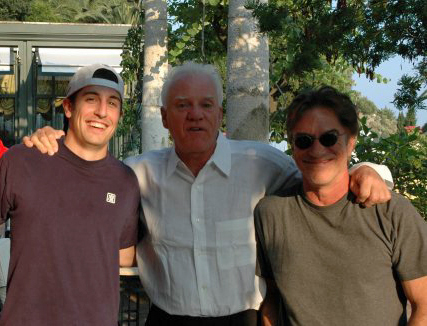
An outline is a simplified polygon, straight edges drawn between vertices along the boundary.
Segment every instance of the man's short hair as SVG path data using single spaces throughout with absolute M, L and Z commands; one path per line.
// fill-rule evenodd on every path
M 189 61 L 182 65 L 173 67 L 169 72 L 166 78 L 162 89 L 161 94 L 162 105 L 165 106 L 169 90 L 171 86 L 178 78 L 185 76 L 198 76 L 200 75 L 209 77 L 212 81 L 216 89 L 217 95 L 217 100 L 219 105 L 221 106 L 223 101 L 223 90 L 221 78 L 217 70 L 213 65 L 209 64 L 201 64 Z
M 305 113 L 307 111 L 314 108 L 324 108 L 329 109 L 334 112 L 343 127 L 347 128 L 352 136 L 356 136 L 359 130 L 358 121 L 357 108 L 346 94 L 341 93 L 334 88 L 329 86 L 324 86 L 317 90 L 305 92 L 298 95 L 287 108 L 287 116 L 286 127 L 289 141 L 292 141 L 292 130 Z

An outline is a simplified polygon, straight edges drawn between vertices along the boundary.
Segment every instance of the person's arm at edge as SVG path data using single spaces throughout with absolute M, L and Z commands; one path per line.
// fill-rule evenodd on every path
M 277 325 L 278 319 L 278 307 L 280 295 L 274 280 L 265 279 L 266 285 L 267 285 L 266 296 L 260 308 L 261 326 L 273 326 Z
M 378 164 L 369 162 L 361 162 L 355 164 L 351 166 L 349 170 L 350 174 L 351 174 L 358 169 L 362 167 L 369 167 L 373 169 L 383 180 L 387 185 L 390 190 L 392 190 L 394 186 L 393 176 L 392 176 L 391 172 L 387 166 L 385 165 Z
M 427 275 L 419 278 L 407 281 L 402 281 L 402 286 L 406 296 L 409 301 L 411 305 L 412 311 L 411 316 L 408 322 L 408 326 L 418 326 L 427 325 Z
M 131 247 L 120 249 L 119 254 L 119 263 L 120 267 L 131 267 L 136 266 L 136 259 L 135 246 L 131 246 Z

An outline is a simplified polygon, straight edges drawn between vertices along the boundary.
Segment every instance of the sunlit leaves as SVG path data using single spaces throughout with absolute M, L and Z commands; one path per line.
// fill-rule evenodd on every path
M 381 164 L 385 164 L 391 171 L 395 185 L 394 189 L 411 200 L 413 204 L 424 218 L 427 220 L 427 136 L 421 134 L 419 130 L 399 132 L 384 138 L 380 138 L 366 125 L 366 117 L 361 120 L 361 130 L 355 150 L 356 155 L 353 161 L 365 161 Z

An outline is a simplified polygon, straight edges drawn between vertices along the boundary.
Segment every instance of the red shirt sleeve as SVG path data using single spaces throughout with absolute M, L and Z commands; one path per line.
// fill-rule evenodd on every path
M 7 147 L 4 146 L 1 140 L 0 141 L 0 157 L 8 150 Z

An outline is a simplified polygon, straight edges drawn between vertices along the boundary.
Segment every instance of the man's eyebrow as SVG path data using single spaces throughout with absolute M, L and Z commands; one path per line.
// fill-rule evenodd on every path
M 90 91 L 92 90 L 84 92 L 83 93 L 82 95 L 93 95 L 100 96 L 100 93 L 96 91 Z M 116 95 L 112 95 L 108 97 L 111 99 L 117 99 L 118 101 L 122 100 Z
M 332 129 L 322 132 L 322 134 L 328 133 L 331 132 L 335 132 L 339 133 L 337 129 L 336 128 L 332 128 Z M 314 135 L 304 132 L 296 132 L 296 135 L 308 135 L 312 136 Z
M 95 95 L 99 96 L 99 93 L 95 91 L 85 91 L 81 94 L 84 95 Z

